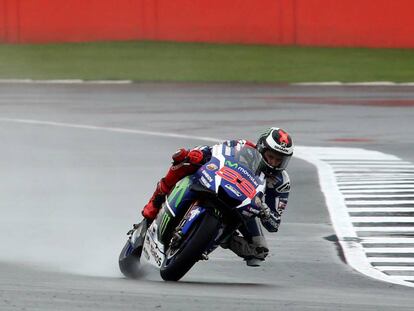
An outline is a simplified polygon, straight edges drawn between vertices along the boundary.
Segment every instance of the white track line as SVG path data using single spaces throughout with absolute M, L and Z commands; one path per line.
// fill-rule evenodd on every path
M 346 196 L 355 195 L 356 198 L 359 194 L 362 199 L 364 197 L 382 197 L 380 196 L 385 194 L 383 193 L 388 193 L 390 194 L 386 196 L 388 197 L 410 197 L 414 196 L 414 188 L 401 189 L 391 189 L 383 188 L 379 189 L 375 189 L 347 190 L 342 190 L 341 188 L 341 192 Z
M 368 260 L 373 263 L 385 262 L 388 263 L 414 263 L 414 257 L 402 258 L 384 257 L 369 257 Z M 375 267 L 379 267 L 381 266 L 377 266 Z
M 339 176 L 341 172 L 342 174 L 347 171 L 347 173 L 352 172 L 363 175 L 365 173 L 377 174 L 386 173 L 409 174 L 413 174 L 414 176 L 414 170 L 413 168 L 401 169 L 387 168 L 389 167 L 385 168 L 377 168 L 373 169 L 367 168 L 333 168 L 334 172 L 338 173 Z
M 55 80 L 57 79 L 48 80 L 26 79 L 0 79 L 0 83 L 16 83 L 39 84 L 71 84 L 94 83 L 110 84 L 129 83 L 133 83 L 132 80 L 93 80 L 71 79 L 63 79 Z M 356 82 L 325 81 L 327 82 L 308 82 L 292 83 L 289 85 L 298 86 L 414 86 L 414 82 L 405 82 L 401 83 L 389 81 L 378 81 Z
M 406 186 L 402 185 L 397 187 L 393 186 L 392 185 L 392 189 L 388 188 L 390 187 L 382 186 L 382 188 L 375 187 L 366 189 L 362 189 L 354 188 L 344 188 L 340 187 L 341 192 L 344 194 L 348 194 L 355 193 L 353 194 L 364 193 L 373 193 L 371 194 L 378 193 L 384 193 L 384 192 L 388 193 L 409 192 L 413 192 L 414 195 L 414 186 Z
M 368 201 L 362 200 L 346 200 L 348 204 L 353 205 L 362 205 L 360 206 L 367 205 L 376 205 L 381 206 L 386 205 L 391 206 L 403 204 L 413 204 L 414 207 L 414 200 L 372 200 Z
M 386 238 L 380 237 L 382 238 L 374 237 L 368 237 L 361 239 L 361 243 L 368 244 L 380 244 L 384 243 L 395 244 L 410 244 L 414 243 L 414 238 Z
M 391 227 L 379 227 L 374 226 L 370 227 L 358 227 L 354 229 L 358 232 L 366 232 L 379 233 L 383 233 L 385 234 L 391 232 L 401 232 L 399 233 L 413 232 L 414 234 L 414 227 L 397 227 L 399 226 Z
M 346 164 L 347 165 L 351 164 L 353 165 L 362 166 L 367 165 L 367 166 L 380 164 L 384 165 L 412 165 L 412 163 L 408 161 L 402 161 L 394 159 L 392 160 L 387 160 L 383 159 L 385 160 L 338 160 L 334 161 L 328 160 L 326 162 L 333 166 Z
M 379 266 L 376 268 L 382 271 L 414 271 L 414 266 Z
M 363 194 L 358 192 L 357 194 L 350 194 L 343 192 L 344 196 L 346 199 L 361 198 L 361 199 L 366 198 L 409 198 L 414 197 L 414 193 L 408 194 L 393 194 L 395 193 L 389 194 Z M 387 191 L 385 192 L 389 192 L 391 191 Z
M 414 212 L 414 207 L 364 207 L 366 208 L 363 207 L 359 208 L 349 208 L 348 211 L 351 212 L 368 212 L 366 213 L 373 212 L 391 212 L 395 213 L 400 212 Z
M 414 217 L 398 217 L 400 216 L 392 217 L 354 217 L 350 216 L 351 220 L 354 223 L 388 223 L 386 222 L 395 223 L 413 223 L 414 221 Z M 414 230 L 414 225 L 412 229 Z
M 33 120 L 25 119 L 18 119 L 0 118 L 0 121 L 6 122 L 19 123 L 29 124 L 36 125 L 43 125 L 61 127 L 81 129 L 91 130 L 95 130 L 113 132 L 129 134 L 139 134 L 165 137 L 178 138 L 207 141 L 210 142 L 218 142 L 222 140 L 210 137 L 196 136 L 180 134 L 169 133 L 150 131 L 129 129 L 123 128 L 109 127 L 105 127 L 89 125 L 85 125 L 69 123 L 46 121 Z
M 394 275 L 390 276 L 390 277 L 396 280 L 407 281 L 414 281 L 414 276 L 399 276 Z M 410 286 L 413 287 L 414 287 L 414 283 L 413 285 Z
M 378 164 L 352 164 L 352 170 L 359 169 L 370 169 L 375 170 L 379 169 L 381 170 L 388 169 L 405 168 L 409 168 L 413 169 L 414 165 L 410 164 L 392 163 L 394 164 L 384 163 L 380 163 Z M 335 165 L 331 164 L 335 170 L 345 169 L 349 169 L 349 164 L 337 165 L 336 163 Z
M 375 180 L 379 178 L 386 178 L 388 179 L 390 177 L 396 179 L 403 177 L 406 178 L 412 178 L 414 177 L 414 173 L 410 172 L 394 172 L 392 171 L 384 173 L 384 172 L 379 173 L 377 172 L 369 172 L 361 173 L 356 171 L 355 173 L 349 172 L 336 172 L 336 176 L 337 175 L 339 179 L 348 178 L 346 179 L 351 179 L 353 178 L 358 180 L 359 179 Z
M 379 180 L 377 179 L 361 181 L 362 180 L 354 181 L 339 181 L 338 184 L 341 190 L 342 189 L 349 189 L 372 188 L 379 188 L 384 186 L 389 187 L 388 185 L 392 185 L 392 188 L 414 187 L 414 178 L 407 180 L 400 180 L 402 179 L 394 180 Z
M 365 250 L 367 254 L 372 253 L 381 253 L 385 254 L 400 253 L 413 253 L 414 255 L 414 248 L 410 247 L 404 248 L 392 248 L 394 247 L 388 248 L 383 247 L 381 248 L 366 248 Z
M 301 86 L 414 86 L 414 82 L 408 82 L 400 83 L 389 81 L 380 81 L 358 82 L 349 82 L 331 81 L 328 81 L 324 82 L 306 82 L 292 83 L 292 85 Z
M 10 84 L 8 83 L 17 84 L 130 84 L 134 82 L 131 80 L 93 80 L 71 79 L 59 79 L 45 80 L 23 79 L 0 79 L 0 83 L 3 84 Z

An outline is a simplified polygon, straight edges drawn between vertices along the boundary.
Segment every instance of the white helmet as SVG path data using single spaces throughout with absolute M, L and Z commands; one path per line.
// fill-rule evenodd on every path
M 293 153 L 294 145 L 291 136 L 287 132 L 282 129 L 274 127 L 271 127 L 264 133 L 260 136 L 257 142 L 257 150 L 261 153 L 263 158 L 262 163 L 260 170 L 267 175 L 273 175 L 277 173 L 277 172 L 286 168 Z M 276 167 L 271 166 L 265 159 L 264 154 L 268 150 L 272 151 L 282 156 L 282 160 L 280 164 Z

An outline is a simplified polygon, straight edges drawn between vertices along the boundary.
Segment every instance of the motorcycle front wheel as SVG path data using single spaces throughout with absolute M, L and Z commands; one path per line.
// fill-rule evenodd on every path
M 206 213 L 197 226 L 196 224 L 189 233 L 182 240 L 179 247 L 175 249 L 167 248 L 166 253 L 166 257 L 160 269 L 160 274 L 163 279 L 167 281 L 177 281 L 183 277 L 202 256 L 202 254 L 217 235 L 217 231 L 219 227 L 219 220 L 214 216 Z

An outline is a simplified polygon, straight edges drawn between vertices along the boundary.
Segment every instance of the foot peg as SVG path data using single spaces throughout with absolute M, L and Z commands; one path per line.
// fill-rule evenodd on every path
M 202 253 L 201 258 L 201 260 L 208 260 L 209 258 L 207 254 L 206 253 Z
M 143 241 L 146 231 L 148 228 L 148 221 L 149 220 L 145 219 L 138 224 L 133 224 L 133 229 L 129 230 L 127 234 L 129 237 L 131 241 L 134 245 L 137 240 Z

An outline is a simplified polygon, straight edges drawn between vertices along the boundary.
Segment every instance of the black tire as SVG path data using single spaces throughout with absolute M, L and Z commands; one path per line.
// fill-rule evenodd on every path
M 128 278 L 139 278 L 142 274 L 140 270 L 140 260 L 142 252 L 147 229 L 149 225 L 148 220 L 145 219 L 139 223 L 133 226 L 133 230 L 128 232 L 129 237 L 119 256 L 119 267 L 124 276 Z M 132 240 L 133 236 L 135 238 Z
M 160 270 L 160 274 L 163 279 L 167 281 L 177 281 L 183 277 L 201 257 L 203 253 L 210 243 L 216 237 L 219 226 L 219 220 L 215 217 L 207 213 L 206 213 L 199 223 L 199 225 L 194 227 L 194 231 L 190 233 L 182 243 L 182 248 L 169 260 L 166 258 L 163 263 Z
M 125 277 L 135 279 L 140 277 L 142 273 L 141 274 L 140 267 L 140 258 L 142 250 L 142 247 L 139 248 L 134 250 L 127 256 L 125 256 L 125 254 L 129 246 L 129 242 L 127 242 L 127 243 L 124 247 L 119 257 L 119 266 L 120 270 Z

